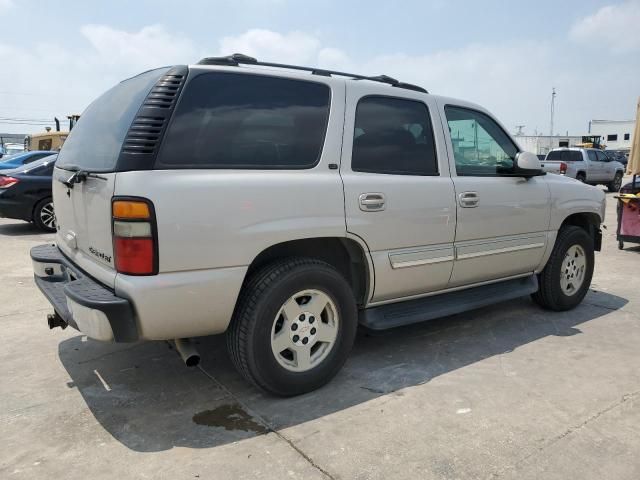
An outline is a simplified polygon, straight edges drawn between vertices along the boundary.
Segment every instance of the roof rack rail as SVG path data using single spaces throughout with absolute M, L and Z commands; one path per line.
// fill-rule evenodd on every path
M 367 76 L 325 69 L 308 67 L 301 66 L 259 61 L 257 59 L 243 54 L 236 53 L 228 56 L 216 57 L 207 57 L 200 60 L 197 65 L 210 65 L 237 66 L 241 64 L 262 66 L 280 68 L 310 72 L 315 75 L 324 76 L 330 76 L 334 75 L 346 77 L 358 80 L 367 80 L 389 84 L 394 87 L 407 89 L 424 93 L 428 93 L 427 90 L 419 86 L 403 82 L 386 75 L 371 76 Z

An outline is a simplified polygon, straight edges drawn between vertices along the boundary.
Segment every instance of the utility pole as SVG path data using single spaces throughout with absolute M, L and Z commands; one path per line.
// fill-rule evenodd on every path
M 551 150 L 553 147 L 553 141 L 554 123 L 555 103 L 556 91 L 554 86 L 552 89 L 551 101 L 550 116 L 550 130 L 549 149 Z

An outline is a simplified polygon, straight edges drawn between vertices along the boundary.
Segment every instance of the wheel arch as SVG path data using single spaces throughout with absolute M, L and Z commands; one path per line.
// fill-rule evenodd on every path
M 568 215 L 563 221 L 560 227 L 561 228 L 566 225 L 571 225 L 579 227 L 585 230 L 593 240 L 596 252 L 601 250 L 601 230 L 600 232 L 601 218 L 597 213 L 591 212 L 579 212 Z
M 343 275 L 347 281 L 351 285 L 355 295 L 357 304 L 361 306 L 367 303 L 373 288 L 373 275 L 372 264 L 366 246 L 355 239 L 347 237 L 315 237 L 287 241 L 275 244 L 266 248 L 255 257 L 249 266 L 243 284 L 261 267 L 276 260 L 288 257 L 307 257 L 321 260 L 331 265 Z

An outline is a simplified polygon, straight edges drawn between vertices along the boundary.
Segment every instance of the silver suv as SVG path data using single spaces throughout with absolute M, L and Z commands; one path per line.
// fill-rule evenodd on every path
M 228 57 L 204 59 L 197 65 L 155 69 L 124 81 L 89 105 L 61 150 L 54 174 L 53 194 L 57 216 L 56 244 L 35 247 L 31 252 L 37 284 L 53 306 L 49 327 L 70 325 L 94 339 L 108 341 L 173 340 L 188 365 L 198 362 L 192 338 L 226 332 L 229 353 L 239 371 L 257 386 L 276 395 L 294 395 L 313 390 L 330 380 L 341 368 L 353 344 L 358 325 L 379 331 L 435 318 L 530 294 L 542 307 L 561 311 L 575 307 L 584 298 L 592 277 L 595 250 L 600 250 L 604 192 L 558 175 L 545 176 L 535 155 L 521 151 L 502 125 L 479 105 L 429 94 L 424 89 L 383 76 L 373 77 L 261 62 L 238 54 Z

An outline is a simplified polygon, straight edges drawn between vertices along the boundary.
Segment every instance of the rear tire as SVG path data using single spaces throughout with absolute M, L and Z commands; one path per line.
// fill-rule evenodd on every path
M 354 342 L 357 328 L 357 306 L 351 287 L 341 274 L 325 262 L 308 258 L 291 258 L 269 264 L 258 271 L 244 285 L 230 326 L 227 332 L 227 346 L 234 365 L 247 380 L 271 394 L 282 396 L 292 396 L 315 390 L 332 379 L 344 364 Z
M 532 295 L 533 300 L 544 308 L 556 311 L 565 311 L 573 308 L 581 302 L 589 289 L 593 273 L 594 263 L 594 249 L 593 240 L 584 229 L 576 226 L 565 226 L 560 229 L 551 255 L 543 271 L 538 276 L 540 290 Z
M 619 172 L 617 172 L 612 182 L 610 182 L 607 186 L 609 192 L 617 192 L 620 190 L 622 183 L 623 174 Z
M 583 183 L 586 183 L 586 175 L 583 173 L 581 172 L 577 174 L 576 177 L 577 180 Z
M 37 203 L 34 209 L 33 218 L 34 224 L 41 230 L 47 232 L 56 232 L 56 221 L 52 198 L 45 198 Z

